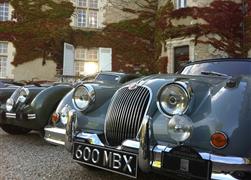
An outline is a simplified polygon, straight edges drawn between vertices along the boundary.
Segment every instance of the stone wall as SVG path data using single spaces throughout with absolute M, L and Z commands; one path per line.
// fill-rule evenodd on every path
M 123 8 L 127 8 L 135 10 L 140 9 L 140 8 L 135 2 L 139 3 L 143 3 L 146 1 L 144 0 L 127 0 L 129 1 L 121 0 L 107 0 L 107 3 L 104 9 L 105 9 L 104 16 L 104 24 L 115 23 L 120 22 L 118 21 L 133 19 L 137 18 L 137 15 L 130 13 L 129 13 L 122 11 Z
M 54 61 L 48 60 L 47 60 L 45 65 L 42 65 L 42 61 L 44 61 L 40 58 L 41 59 L 36 59 L 36 60 L 25 63 L 19 65 L 13 70 L 14 78 L 17 81 L 24 80 L 28 81 L 35 80 L 56 80 L 55 75 L 56 77 L 56 64 Z

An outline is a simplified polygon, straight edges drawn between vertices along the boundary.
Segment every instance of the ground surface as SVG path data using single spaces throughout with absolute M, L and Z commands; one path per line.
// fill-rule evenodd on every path
M 11 135 L 7 134 L 0 129 L 0 180 L 45 180 L 49 179 L 66 180 L 77 180 L 81 179 L 86 180 L 129 180 L 129 178 L 100 170 L 96 171 L 91 171 L 79 165 L 72 161 L 71 156 L 62 146 L 54 146 L 47 143 L 42 139 L 38 133 L 32 132 L 26 135 L 16 136 Z M 146 180 L 149 179 L 155 180 L 166 179 L 166 178 L 154 175 L 143 176 L 142 175 L 138 178 Z

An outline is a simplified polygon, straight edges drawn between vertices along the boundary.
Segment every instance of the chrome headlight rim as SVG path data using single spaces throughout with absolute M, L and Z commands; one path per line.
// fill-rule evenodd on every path
M 8 98 L 6 102 L 6 109 L 9 113 L 12 109 L 13 110 L 14 105 L 15 103 L 13 99 L 14 98 Z
M 192 87 L 190 86 L 188 82 L 178 81 L 174 81 L 176 82 L 168 83 L 166 84 L 161 87 L 158 93 L 157 98 L 157 106 L 160 112 L 165 116 L 169 118 L 173 117 L 175 115 L 183 115 L 189 112 L 192 108 L 192 106 L 194 98 Z M 171 86 L 172 85 L 179 87 L 182 91 L 183 91 L 185 95 L 188 100 L 186 106 L 186 108 L 181 112 L 183 113 L 169 113 L 162 107 L 160 98 L 161 98 L 162 93 L 165 89 L 167 86 Z
M 17 100 L 17 102 L 19 102 L 23 103 L 27 100 L 27 96 L 28 97 L 30 93 L 28 88 L 22 87 L 20 91 L 19 96 Z
M 72 102 L 74 106 L 74 108 L 78 110 L 79 111 L 83 111 L 87 110 L 90 105 L 94 102 L 95 102 L 95 91 L 92 85 L 88 84 L 80 84 L 76 86 L 74 90 L 72 98 Z M 85 107 L 79 107 L 79 106 L 76 102 L 75 96 L 76 92 L 80 89 L 78 88 L 83 88 L 83 90 L 85 90 L 88 95 L 88 97 L 89 101 L 87 103 Z

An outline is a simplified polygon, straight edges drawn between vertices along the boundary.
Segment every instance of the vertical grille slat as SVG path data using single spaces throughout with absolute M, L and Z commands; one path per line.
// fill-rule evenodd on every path
M 105 134 L 108 144 L 112 146 L 116 146 L 121 144 L 124 140 L 128 139 L 132 139 L 136 137 L 145 113 L 147 108 L 148 103 L 150 99 L 150 93 L 148 89 L 142 86 L 139 86 L 135 89 L 129 90 L 127 86 L 117 91 L 114 96 L 108 109 L 108 112 L 106 117 L 105 126 Z

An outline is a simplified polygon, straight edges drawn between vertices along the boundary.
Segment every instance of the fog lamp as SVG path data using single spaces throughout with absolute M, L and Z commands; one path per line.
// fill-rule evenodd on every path
M 177 142 L 183 142 L 185 141 L 191 136 L 193 128 L 193 124 L 191 119 L 188 116 L 184 115 L 174 115 L 170 120 L 168 124 L 168 132 L 171 138 Z

